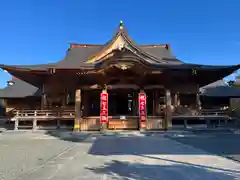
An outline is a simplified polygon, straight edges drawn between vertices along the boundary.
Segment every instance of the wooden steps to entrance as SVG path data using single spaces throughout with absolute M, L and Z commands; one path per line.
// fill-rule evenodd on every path
M 115 130 L 113 129 L 120 130 L 134 130 L 138 129 L 139 125 L 138 119 L 123 119 L 125 120 L 119 119 L 110 119 L 108 125 L 108 129 Z

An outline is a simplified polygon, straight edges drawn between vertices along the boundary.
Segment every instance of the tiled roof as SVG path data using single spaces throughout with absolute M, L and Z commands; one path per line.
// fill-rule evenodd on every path
M 0 89 L 0 99 L 3 98 L 21 98 L 31 96 L 40 96 L 41 94 L 40 90 L 36 87 L 19 79 L 14 78 L 16 79 L 13 80 L 14 84 L 12 85 L 10 85 L 2 89 Z
M 224 80 L 220 80 L 205 86 L 201 88 L 200 89 L 201 95 L 207 96 L 218 97 L 240 97 L 240 88 L 236 88 L 228 86 L 228 85 Z

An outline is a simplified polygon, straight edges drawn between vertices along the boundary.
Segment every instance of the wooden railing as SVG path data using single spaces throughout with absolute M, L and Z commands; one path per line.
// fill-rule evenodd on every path
M 221 108 L 213 109 L 204 109 L 198 110 L 193 108 L 187 107 L 180 107 L 178 108 L 173 110 L 173 116 L 215 116 L 213 115 L 218 116 L 225 116 L 229 115 L 229 110 L 225 109 L 219 109 Z
M 59 125 L 61 120 L 73 120 L 75 117 L 75 110 L 73 109 L 59 108 L 57 109 L 31 110 L 24 109 L 20 110 L 13 110 L 13 116 L 12 121 L 15 121 L 15 127 L 14 129 L 18 130 L 18 123 L 21 121 L 28 121 L 32 123 L 33 130 L 38 126 L 37 121 L 41 121 L 45 123 L 44 121 L 53 120 L 57 120 L 57 126 Z M 173 121 L 184 120 L 183 124 L 185 127 L 192 122 L 199 120 L 199 123 L 206 124 L 208 127 L 216 121 L 218 125 L 225 124 L 225 126 L 230 119 L 228 115 L 228 110 L 214 109 L 204 109 L 195 114 L 183 114 L 173 115 Z M 118 129 L 116 128 L 122 129 L 126 128 L 133 129 L 138 129 L 138 116 L 131 117 L 126 116 L 126 120 L 121 120 L 120 116 L 109 116 L 109 128 L 112 129 Z M 164 116 L 148 116 L 147 125 L 147 129 L 163 129 Z M 94 117 L 84 117 L 82 123 L 85 130 L 93 129 L 95 130 L 100 128 L 99 121 L 99 116 Z M 224 122 L 223 124 L 219 121 Z
M 218 116 L 218 115 L 222 116 L 220 115 L 228 115 L 229 113 L 229 111 L 228 110 L 216 109 L 203 109 L 200 111 L 200 115 L 214 115 Z
M 13 116 L 12 120 L 30 120 L 34 119 L 41 120 L 60 119 L 71 119 L 75 118 L 75 110 L 65 109 L 55 109 L 53 110 L 14 110 L 14 118 Z

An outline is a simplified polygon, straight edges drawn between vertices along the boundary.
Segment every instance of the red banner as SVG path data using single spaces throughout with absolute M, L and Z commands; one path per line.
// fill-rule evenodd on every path
M 140 120 L 141 122 L 146 121 L 147 115 L 146 103 L 147 101 L 146 102 L 147 97 L 145 93 L 139 93 L 139 102 L 138 100 L 139 104 L 139 112 Z
M 100 104 L 100 123 L 103 124 L 108 122 L 108 94 L 107 92 L 103 92 L 101 93 Z

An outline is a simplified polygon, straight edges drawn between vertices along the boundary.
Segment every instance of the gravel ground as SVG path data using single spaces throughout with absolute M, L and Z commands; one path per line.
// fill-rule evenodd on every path
M 240 164 L 234 161 L 218 156 L 214 155 L 202 150 L 162 136 L 140 136 L 136 133 L 127 135 L 123 134 L 105 136 L 95 135 L 81 137 L 81 135 L 72 139 L 66 135 L 48 134 L 48 135 L 33 133 L 34 134 L 24 133 L 20 134 L 12 133 L 0 135 L 0 180 L 63 180 L 77 180 L 86 179 L 97 180 L 101 179 L 152 180 L 162 179 L 167 180 L 174 179 L 181 180 L 185 179 L 228 180 L 235 180 L 240 179 Z

